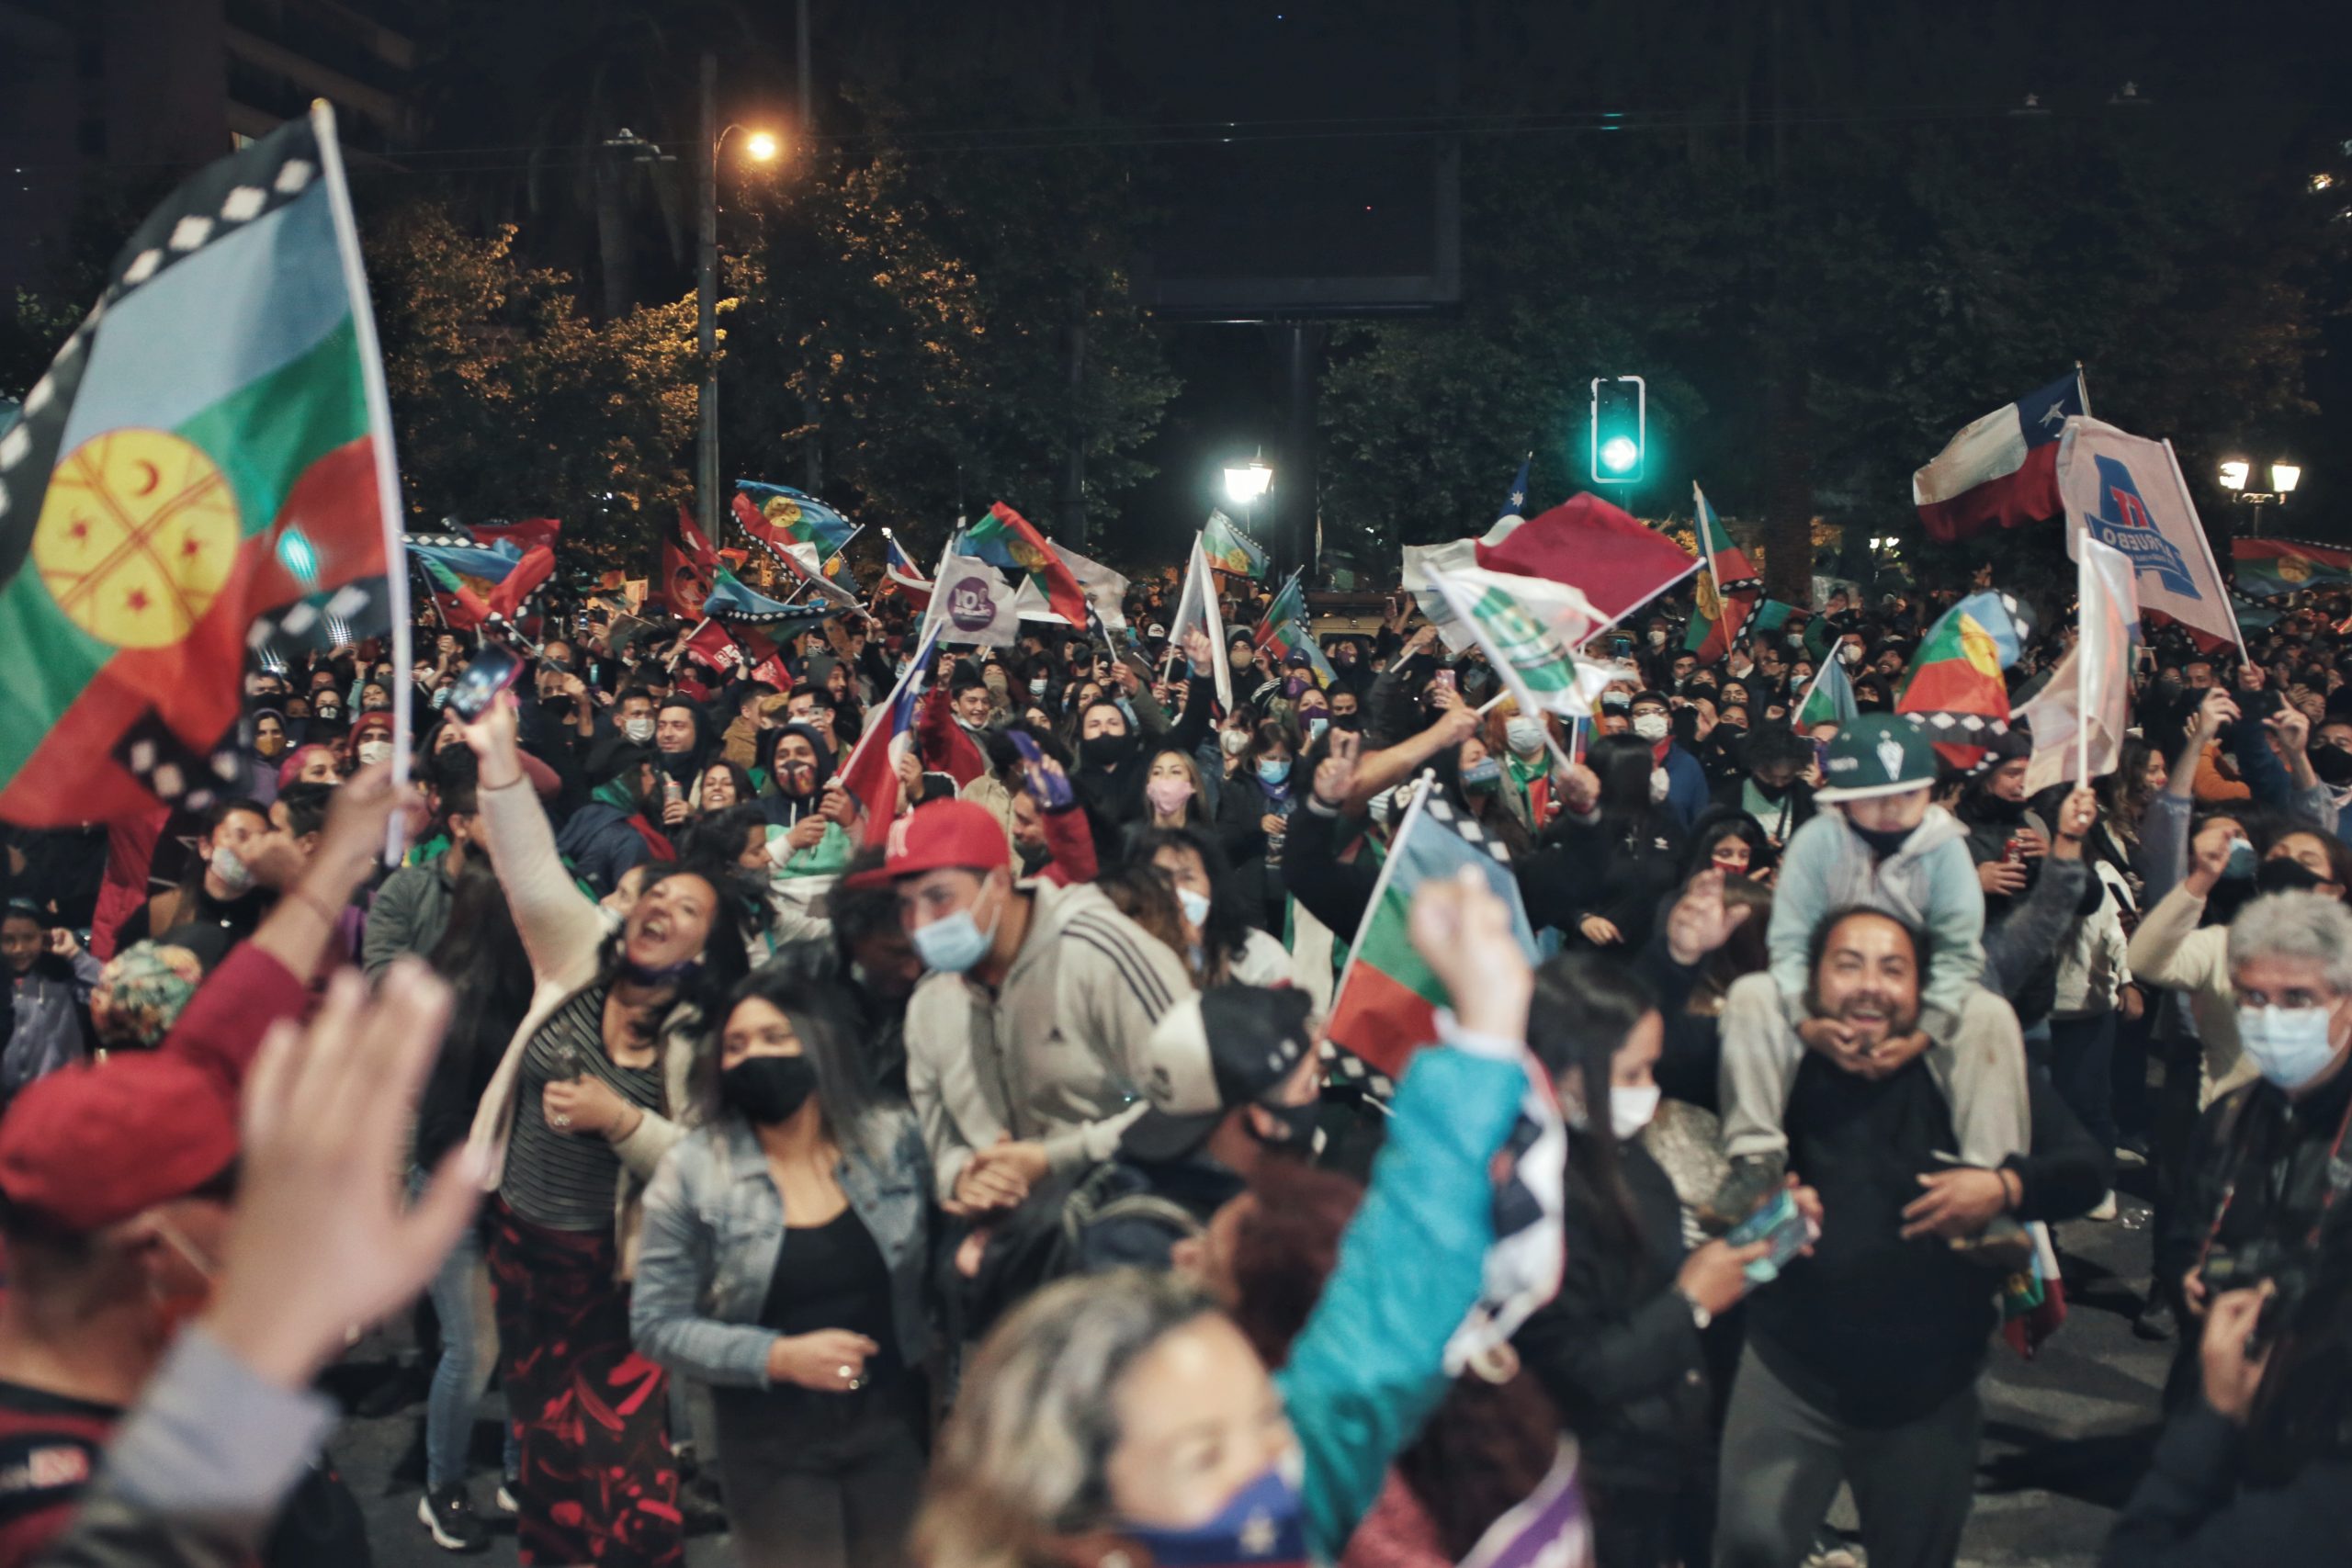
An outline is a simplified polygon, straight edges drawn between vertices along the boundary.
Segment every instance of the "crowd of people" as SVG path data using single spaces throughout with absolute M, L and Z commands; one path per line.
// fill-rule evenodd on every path
M 533 636 L 418 626 L 405 670 L 377 642 L 250 671 L 243 777 L 209 809 L 62 833 L 8 829 L 4 956 L 15 985 L 0 1065 L 0 1565 L 365 1561 L 319 1447 L 336 1413 L 313 1387 L 358 1327 L 410 1309 L 431 1358 L 417 1529 L 453 1553 L 483 1550 L 492 1512 L 512 1513 L 524 1563 L 677 1568 L 690 1526 L 718 1509 L 747 1565 L 1027 1568 L 1302 1562 L 1430 1568 L 1466 1560 L 1772 1568 L 1838 1560 L 1825 1517 L 1849 1487 L 1869 1568 L 1950 1568 L 1970 1514 L 1996 1328 L 2060 1289 L 2050 1224 L 2115 1217 L 2116 1163 L 2147 1166 L 2156 1204 L 2139 1332 L 2177 1344 L 2162 1438 L 2106 1550 L 2116 1566 L 2341 1562 L 2352 1545 L 2352 645 L 2315 604 L 2222 656 L 2152 628 L 2118 769 L 2030 793 L 2025 725 L 1957 747 L 1892 710 L 1915 650 L 1956 592 L 1828 599 L 1702 661 L 1668 599 L 1589 649 L 1611 677 L 1587 720 L 1519 711 L 1479 649 L 1453 650 L 1400 595 L 1378 624 L 1278 658 L 1235 631 L 1228 707 L 1173 573 L 1131 585 L 1114 633 L 1034 624 L 1012 646 L 938 651 L 887 807 L 842 777 L 923 644 L 903 595 L 794 639 L 778 684 L 686 657 L 686 625 L 547 604 Z M 1393 832 L 1416 797 L 1443 803 L 1500 852 L 1536 952 L 1488 877 L 1430 878 L 1412 899 L 1410 943 L 1450 1006 L 1392 1086 L 1323 1027 Z M 1454 1341 L 1529 1191 L 1551 1194 L 1564 1265 L 1510 1338 L 1465 1357 Z M 523 678 L 473 717 L 447 705 L 482 641 L 520 652 Z M 2020 706 L 2070 640 L 2061 602 L 2006 674 Z M 1855 716 L 1799 722 L 1825 660 L 1849 671 Z M 1521 1135 L 1532 1082 L 1566 1126 L 1566 1149 Z M 407 786 L 393 784 L 399 682 L 418 717 Z M 1227 578 L 1224 626 L 1254 625 L 1265 589 Z M 497 1408 L 503 1464 L 476 1474 L 476 1429 Z

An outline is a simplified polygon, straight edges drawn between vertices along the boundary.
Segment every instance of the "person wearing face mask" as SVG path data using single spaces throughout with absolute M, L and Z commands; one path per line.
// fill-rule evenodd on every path
M 1501 720 L 1502 747 L 1488 746 L 1489 754 L 1500 761 L 1508 803 L 1532 833 L 1540 834 L 1553 821 L 1558 807 L 1551 788 L 1554 761 L 1547 740 L 1549 734 L 1544 718 L 1513 711 Z
M 1501 904 L 1451 882 L 1424 886 L 1414 906 L 1414 941 L 1461 1003 L 1445 1044 L 1418 1053 L 1399 1087 L 1388 1135 L 1319 1302 L 1272 1377 L 1216 1299 L 1184 1275 L 1126 1268 L 1058 1281 L 1027 1299 L 991 1332 L 973 1359 L 939 1445 L 910 1556 L 920 1568 L 968 1568 L 1132 1562 L 1227 1563 L 1335 1562 L 1382 1487 L 1391 1463 L 1448 1388 L 1443 1348 L 1476 1299 L 1494 1232 L 1492 1160 L 1515 1123 L 1527 1082 L 1520 1056 L 1529 979 Z M 1220 1208 L 1201 1242 L 1196 1275 L 1213 1289 L 1234 1277 L 1225 1255 L 1250 1196 Z
M 276 888 L 259 882 L 246 855 L 267 862 L 264 850 L 270 832 L 268 808 L 253 800 L 232 799 L 217 803 L 206 814 L 204 829 L 196 841 L 197 858 L 187 884 L 156 895 L 123 922 L 116 936 L 119 948 L 189 925 L 217 926 L 232 942 L 251 934 L 276 901 Z
M 1655 768 L 1664 773 L 1666 782 L 1665 804 L 1686 830 L 1710 804 L 1705 771 L 1690 752 L 1673 742 L 1671 705 L 1662 694 L 1646 691 L 1634 694 L 1630 705 L 1631 732 L 1651 746 Z
M 781 962 L 749 976 L 736 987 L 699 1055 L 704 1121 L 664 1157 L 646 1194 L 645 1243 L 630 1309 L 632 1339 L 644 1356 L 712 1388 L 722 1484 L 736 1551 L 747 1568 L 845 1568 L 897 1561 L 923 1483 L 927 1408 L 922 1367 L 932 1341 L 925 1303 L 930 1170 L 917 1121 L 904 1107 L 876 1099 L 856 1064 L 857 1011 L 838 985 Z
M 1773 845 L 1785 845 L 1815 813 L 1814 790 L 1802 777 L 1815 759 L 1811 743 L 1782 724 L 1761 726 L 1747 738 L 1742 753 L 1743 769 L 1715 786 L 1712 795 L 1716 807 L 1741 810 L 1757 822 Z
M 390 760 L 393 748 L 394 725 L 390 712 L 371 711 L 363 714 L 353 725 L 350 733 L 352 764 L 355 768 L 370 766 Z
M 1559 1296 L 1531 1317 L 1513 1339 L 1522 1360 L 1550 1395 L 1582 1456 L 1580 1477 L 1596 1513 L 1595 1562 L 1602 1568 L 1644 1568 L 1667 1562 L 1704 1562 L 1713 1533 L 1714 1468 L 1709 1325 L 1739 1303 L 1750 1288 L 1744 1267 L 1770 1252 L 1767 1241 L 1736 1247 L 1718 1238 L 1687 1251 L 1676 1190 L 1641 1139 L 1661 1100 L 1654 1072 L 1664 1041 L 1664 1021 L 1645 985 L 1623 966 L 1589 953 L 1555 957 L 1537 971 L 1530 1015 L 1529 1045 L 1553 1081 L 1571 1129 L 1566 1169 L 1567 1264 Z M 1799 1205 L 1818 1218 L 1818 1198 L 1800 1188 Z
M 1230 983 L 1262 987 L 1290 984 L 1294 971 L 1292 956 L 1278 939 L 1251 924 L 1232 894 L 1232 874 L 1214 837 L 1202 828 L 1180 826 L 1148 829 L 1134 835 L 1129 853 L 1156 866 L 1172 883 L 1188 936 L 1186 962 L 1203 987 Z
M 649 750 L 607 733 L 594 745 L 582 768 L 591 794 L 565 820 L 556 839 L 560 852 L 599 898 L 612 892 L 622 875 L 639 865 L 673 861 L 677 853 L 672 839 L 659 825 L 667 802 Z
M 1315 1152 L 1319 1061 L 1307 1021 L 1312 1003 L 1302 991 L 1224 984 L 1182 998 L 1159 1020 L 1147 1043 L 1144 1078 L 1151 1108 L 1125 1130 L 1109 1171 L 1089 1183 L 1102 1215 L 1079 1232 L 1080 1267 L 1091 1271 L 1127 1265 L 1168 1269 L 1175 1247 L 1199 1235 L 1217 1211 L 1239 1193 L 1263 1164 L 1278 1158 L 1310 1159 Z M 1123 1203 L 1118 1200 L 1138 1197 L 1155 1201 Z
M 1281 929 L 1283 897 L 1281 868 L 1289 817 L 1304 789 L 1293 788 L 1298 747 L 1293 731 L 1280 720 L 1267 719 L 1257 726 L 1223 789 L 1217 808 L 1220 844 L 1236 873 L 1236 886 L 1246 905 L 1269 930 Z
M 951 799 L 920 806 L 893 833 L 884 865 L 855 879 L 858 886 L 895 886 L 906 931 L 929 974 L 912 995 L 906 1018 L 910 1095 L 922 1125 L 939 1199 L 959 1215 L 973 1215 L 1017 1205 L 1047 1174 L 1107 1158 L 1136 1108 L 1144 1043 L 1155 1022 L 1192 985 L 1177 955 L 1122 915 L 1095 886 L 1014 878 L 1005 831 L 989 813 L 970 802 Z
M 483 1090 L 467 1144 L 489 1190 L 487 1259 L 518 1448 L 517 1539 L 535 1562 L 679 1565 L 684 1548 L 663 1371 L 632 1348 L 628 1293 L 640 1252 L 643 1188 L 686 1130 L 697 1037 L 717 1003 L 748 970 L 754 909 L 731 866 L 708 861 L 652 873 L 616 931 L 574 880 L 521 765 L 514 704 L 501 700 L 461 731 L 479 760 L 479 830 L 532 965 L 531 1002 Z M 581 1420 L 581 1402 L 593 1398 L 611 1419 Z
M 1163 748 L 1156 750 L 1150 759 L 1145 783 L 1147 814 L 1138 826 L 1144 829 L 1161 829 L 1205 826 L 1210 819 L 1212 807 L 1198 764 L 1189 754 Z
M 2257 897 L 2228 926 L 2224 956 L 2235 1040 L 2251 1076 L 2220 1092 L 2200 1117 L 2188 1147 L 2179 1198 L 2157 1229 L 2156 1279 L 2185 1316 L 2202 1320 L 2219 1294 L 2270 1282 L 2290 1315 L 2320 1249 L 2344 1249 L 2344 1156 L 2352 1150 L 2352 916 L 2338 898 L 2308 892 L 2284 892 Z M 2195 1336 L 2188 1334 L 2168 1394 L 2176 1402 L 2193 1389 Z

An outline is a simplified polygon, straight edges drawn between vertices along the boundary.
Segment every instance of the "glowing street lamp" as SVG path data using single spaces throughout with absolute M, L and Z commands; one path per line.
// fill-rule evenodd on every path
M 1260 457 L 1253 457 L 1247 465 L 1225 468 L 1224 476 L 1227 494 L 1230 499 L 1245 505 L 1253 503 L 1267 492 L 1272 478 L 1272 469 Z
M 752 130 L 748 135 L 744 146 L 745 154 L 754 162 L 765 164 L 773 161 L 780 154 L 782 148 L 781 141 L 773 133 L 765 130 Z
M 2233 501 L 2256 508 L 2248 533 L 2259 536 L 2263 507 L 2282 504 L 2300 484 L 2302 469 L 2300 464 L 2275 460 L 2266 466 L 2270 489 L 2257 491 L 2247 488 L 2255 477 L 2255 465 L 2245 458 L 2229 458 L 2219 463 L 2219 481 Z

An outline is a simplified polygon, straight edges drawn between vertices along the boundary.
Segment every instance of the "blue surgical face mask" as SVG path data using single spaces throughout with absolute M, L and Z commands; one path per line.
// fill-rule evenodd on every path
M 1159 1563 L 1246 1563 L 1272 1568 L 1309 1562 L 1300 1484 L 1279 1465 L 1272 1466 L 1239 1489 L 1212 1518 L 1184 1529 L 1123 1523 L 1117 1532 L 1145 1549 L 1150 1561 Z
M 2317 1007 L 2290 1010 L 2267 1006 L 2259 1008 L 2241 1007 L 2236 1014 L 2242 1046 L 2263 1077 L 2290 1093 L 2302 1089 L 2325 1070 L 2337 1053 L 2331 1037 L 2334 1010 Z
M 989 953 L 1001 911 L 1001 904 L 985 930 L 979 926 L 969 908 L 962 909 L 917 928 L 910 934 L 911 944 L 927 968 L 936 973 L 966 974 Z
M 2250 878 L 2255 875 L 2257 866 L 2257 856 L 2250 841 L 2241 839 L 2233 841 L 2222 874 L 2225 877 Z
M 1500 763 L 1490 756 L 1462 767 L 1460 771 L 1460 781 L 1464 790 L 1471 793 L 1478 793 L 1494 789 L 1499 782 Z
M 1260 758 L 1256 765 L 1257 775 L 1263 784 L 1279 785 L 1286 782 L 1291 773 L 1292 763 L 1289 759 L 1269 758 Z
M 1210 913 L 1211 902 L 1209 897 L 1188 888 L 1178 888 L 1177 895 L 1182 913 L 1187 921 L 1196 929 L 1204 926 Z

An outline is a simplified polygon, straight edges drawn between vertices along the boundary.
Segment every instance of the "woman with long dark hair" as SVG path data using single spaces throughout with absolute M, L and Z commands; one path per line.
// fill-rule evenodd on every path
M 1229 983 L 1261 986 L 1290 984 L 1293 975 L 1291 955 L 1279 940 L 1253 925 L 1216 840 L 1198 828 L 1154 828 L 1132 835 L 1130 852 L 1134 860 L 1156 866 L 1173 886 L 1189 942 L 1182 951 L 1202 988 Z
M 1530 1011 L 1529 1046 L 1550 1075 L 1570 1127 L 1566 1183 L 1566 1267 L 1560 1293 L 1519 1332 L 1517 1347 L 1580 1443 L 1600 1568 L 1640 1568 L 1705 1562 L 1713 1531 L 1714 1458 L 1705 1329 L 1745 1294 L 1744 1265 L 1770 1249 L 1764 1242 L 1736 1249 L 1719 1239 L 1685 1255 L 1680 1205 L 1669 1179 L 1639 1141 L 1661 1098 L 1652 1073 L 1663 1044 L 1664 1023 L 1647 987 L 1623 966 L 1595 953 L 1565 953 L 1538 968 Z
M 918 1125 L 908 1110 L 875 1100 L 857 1061 L 857 1010 L 839 984 L 781 963 L 750 976 L 736 987 L 697 1062 L 697 1097 L 705 1120 L 666 1156 L 647 1194 L 646 1244 L 630 1313 L 635 1343 L 647 1357 L 713 1388 L 722 1486 L 739 1557 L 750 1568 L 847 1568 L 895 1561 L 922 1486 L 926 1405 L 921 1371 L 930 1337 L 923 1300 L 930 1169 Z
M 1651 743 L 1631 734 L 1596 737 L 1589 747 L 1586 764 L 1600 788 L 1593 808 L 1581 816 L 1564 814 L 1556 841 L 1569 852 L 1566 863 L 1576 869 L 1578 908 L 1575 929 L 1588 945 L 1637 951 L 1646 940 L 1661 900 L 1680 882 L 1685 835 L 1679 819 L 1667 805 Z
M 445 933 L 428 956 L 434 971 L 452 984 L 450 1025 L 419 1103 L 411 1174 L 412 1196 L 420 1195 L 448 1150 L 464 1141 L 502 1053 L 529 1010 L 534 989 L 530 965 L 497 874 L 478 856 L 466 862 L 456 879 Z M 481 1226 L 469 1226 L 427 1289 L 440 1327 L 441 1351 L 430 1382 L 425 1416 L 426 1487 L 418 1506 L 419 1517 L 445 1551 L 479 1551 L 488 1543 L 466 1479 L 475 1410 L 495 1366 L 499 1339 Z M 516 1456 L 510 1426 L 505 1465 L 511 1475 Z
M 533 998 L 486 1088 L 469 1135 L 493 1190 L 489 1251 L 510 1406 L 519 1433 L 518 1531 L 523 1551 L 536 1562 L 673 1568 L 684 1560 L 675 1461 L 669 1449 L 665 1374 L 631 1348 L 627 1312 L 639 1235 L 642 1189 L 691 1118 L 688 1079 L 704 1019 L 747 970 L 752 905 L 739 896 L 731 865 L 674 863 L 651 872 L 617 932 L 571 879 L 518 757 L 513 702 L 503 699 L 463 730 L 480 762 L 480 827 L 531 965 Z

